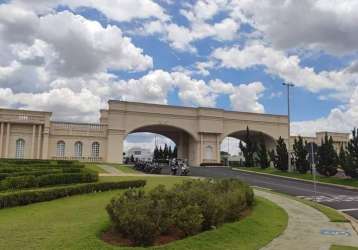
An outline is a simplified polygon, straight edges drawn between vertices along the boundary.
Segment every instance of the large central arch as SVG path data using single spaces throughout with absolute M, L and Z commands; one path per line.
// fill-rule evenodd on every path
M 281 137 L 286 140 L 288 139 L 288 120 L 286 116 L 227 111 L 226 110 L 211 108 L 194 108 L 142 103 L 115 101 L 108 101 L 108 110 L 101 110 L 101 115 L 100 122 L 107 127 L 107 154 L 106 161 L 120 163 L 123 161 L 123 141 L 128 134 L 138 132 L 149 132 L 163 135 L 174 141 L 177 144 L 179 157 L 188 159 L 190 165 L 198 166 L 202 163 L 209 163 L 213 164 L 220 163 L 220 145 L 222 140 L 227 136 L 231 136 L 243 139 L 244 132 L 248 126 L 252 132 L 253 138 L 258 138 L 262 134 L 269 149 L 273 146 L 273 141 Z
M 135 133 L 141 133 L 145 132 L 162 135 L 172 140 L 176 144 L 177 148 L 177 154 L 178 158 L 183 159 L 187 159 L 190 165 L 195 164 L 195 159 L 196 157 L 195 152 L 196 152 L 194 148 L 191 148 L 197 143 L 194 136 L 191 132 L 179 127 L 171 125 L 161 124 L 152 124 L 150 125 L 146 125 L 138 127 L 126 132 L 125 138 L 129 135 Z

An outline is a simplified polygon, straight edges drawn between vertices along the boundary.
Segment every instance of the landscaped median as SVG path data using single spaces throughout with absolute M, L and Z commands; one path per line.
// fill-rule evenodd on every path
M 101 233 L 111 225 L 105 207 L 116 194 L 124 191 L 115 191 L 101 192 L 74 196 L 64 199 L 60 199 L 49 202 L 34 204 L 24 207 L 18 207 L 0 210 L 0 249 L 128 249 L 135 249 L 130 247 L 112 246 L 100 240 Z M 285 230 L 287 223 L 287 213 L 277 205 L 263 198 L 257 197 L 251 211 L 236 222 L 224 224 L 216 229 L 207 231 L 178 241 L 174 241 L 160 248 L 176 250 L 187 249 L 209 250 L 230 249 L 258 249 L 266 245 Z M 144 190 L 151 190 L 159 184 L 171 187 L 176 183 L 181 183 L 184 178 L 151 176 L 143 178 L 148 182 Z M 136 176 L 130 177 L 101 177 L 101 183 L 135 180 Z M 158 249 L 154 248 L 134 248 L 137 249 Z
M 298 179 L 306 181 L 313 181 L 313 175 L 309 173 L 304 174 L 296 173 L 298 172 L 293 172 L 281 171 L 271 167 L 264 169 L 257 167 L 236 167 L 232 169 L 235 169 L 250 172 L 262 174 L 274 175 L 276 176 L 292 178 Z M 317 175 L 316 178 L 317 181 L 326 184 L 330 184 L 344 186 L 349 187 L 358 188 L 358 180 L 356 179 L 346 179 L 335 177 L 328 177 Z

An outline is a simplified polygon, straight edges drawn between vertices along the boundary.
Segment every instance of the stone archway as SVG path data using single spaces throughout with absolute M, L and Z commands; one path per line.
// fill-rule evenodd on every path
M 196 152 L 194 147 L 196 147 L 197 142 L 194 138 L 192 134 L 184 129 L 176 127 L 177 126 L 158 124 L 153 124 L 151 125 L 147 125 L 132 129 L 125 134 L 124 139 L 129 135 L 135 133 L 141 133 L 145 132 L 162 135 L 168 138 L 174 142 L 177 148 L 177 154 L 179 159 L 186 159 L 190 165 L 196 165 L 196 159 L 197 155 L 195 155 Z

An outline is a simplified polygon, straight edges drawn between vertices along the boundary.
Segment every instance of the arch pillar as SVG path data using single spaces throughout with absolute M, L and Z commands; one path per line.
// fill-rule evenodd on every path
M 123 163 L 123 143 L 125 136 L 125 131 L 116 129 L 110 129 L 108 130 L 107 151 L 107 157 L 106 162 L 113 163 Z

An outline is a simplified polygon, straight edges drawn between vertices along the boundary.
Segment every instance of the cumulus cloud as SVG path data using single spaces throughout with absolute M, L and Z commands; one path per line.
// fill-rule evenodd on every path
M 54 89 L 47 92 L 39 93 L 35 94 L 31 93 L 15 93 L 9 88 L 5 89 L 1 88 L 0 91 L 0 105 L 12 108 L 46 111 L 54 111 L 54 119 L 63 120 L 71 120 L 76 121 L 80 120 L 85 121 L 92 121 L 98 119 L 100 109 L 102 104 L 100 98 L 86 89 L 82 89 L 80 92 L 76 93 L 69 89 L 64 88 L 62 89 Z
M 230 95 L 230 98 L 231 104 L 234 110 L 241 111 L 253 112 L 258 113 L 263 113 L 264 111 L 264 106 L 258 101 L 260 97 L 265 89 L 262 83 L 260 82 L 254 82 L 247 85 L 243 84 L 242 84 L 235 88 L 234 92 Z
M 268 39 L 272 43 L 275 48 L 283 49 L 294 48 L 308 48 L 322 50 L 335 54 L 351 53 L 358 51 L 358 17 L 356 14 L 358 10 L 358 2 L 349 0 L 293 0 L 289 1 L 285 0 L 240 0 L 232 7 L 236 9 L 238 14 L 255 28 L 263 33 L 264 37 Z
M 292 130 L 293 134 L 299 134 L 304 135 L 313 136 L 316 131 L 322 131 L 345 132 L 349 132 L 355 127 L 357 127 L 358 121 L 358 87 L 356 87 L 349 101 L 345 106 L 344 109 L 340 108 L 335 108 L 331 110 L 327 117 L 323 117 L 318 119 L 307 121 L 292 122 Z
M 67 6 L 74 10 L 81 7 L 87 7 L 96 9 L 100 11 L 109 18 L 114 20 L 123 22 L 124 21 L 128 22 L 134 19 L 139 19 L 156 18 L 162 20 L 167 20 L 168 17 L 163 8 L 155 2 L 151 0 L 115 0 L 117 1 L 108 0 L 41 0 L 31 1 L 27 0 L 16 0 L 12 1 L 14 5 L 21 7 L 25 9 L 31 9 L 41 14 L 51 12 L 57 7 L 61 5 L 63 6 Z
M 298 86 L 303 87 L 313 92 L 317 92 L 324 89 L 332 90 L 340 92 L 350 92 L 350 88 L 358 83 L 358 75 L 349 73 L 345 70 L 335 71 L 322 71 L 318 73 L 311 67 L 304 67 L 300 65 L 300 58 L 295 55 L 286 55 L 286 53 L 266 46 L 260 43 L 253 43 L 242 48 L 238 47 L 232 47 L 218 48 L 212 53 L 212 57 L 218 60 L 221 67 L 240 69 L 245 69 L 254 67 L 258 65 L 263 65 L 268 73 L 281 78 L 285 81 L 294 83 Z
M 241 23 L 239 18 L 233 18 L 230 14 L 230 9 L 227 7 L 230 1 L 214 1 L 216 0 L 204 1 L 200 0 L 195 2 L 195 4 L 191 4 L 187 2 L 183 3 L 183 7 L 179 12 L 188 20 L 188 25 L 179 25 L 170 21 L 165 22 L 158 20 L 147 22 L 142 30 L 142 34 L 161 34 L 165 40 L 167 40 L 172 47 L 181 51 L 196 52 L 196 48 L 193 46 L 193 42 L 207 38 L 212 38 L 219 41 L 231 41 L 238 37 L 238 33 Z M 220 13 L 224 13 L 225 18 L 217 20 L 213 18 Z

